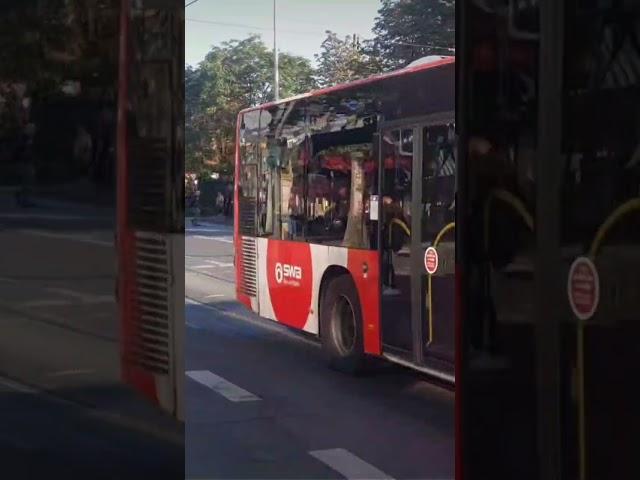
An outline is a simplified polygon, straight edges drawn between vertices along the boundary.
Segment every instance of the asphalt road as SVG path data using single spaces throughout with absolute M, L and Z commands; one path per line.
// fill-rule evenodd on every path
M 313 340 L 252 315 L 234 301 L 232 233 L 231 227 L 211 224 L 187 228 L 185 256 L 187 337 L 186 342 L 186 448 L 185 465 L 187 478 L 223 478 L 322 479 L 345 478 L 444 479 L 453 478 L 453 393 L 431 384 L 417 373 L 386 364 L 373 373 L 362 377 L 352 377 L 329 370 L 324 363 L 318 344 Z
M 3 458 L 2 475 L 8 478 L 44 478 L 48 476 L 71 478 L 181 478 L 184 468 L 183 453 L 178 426 L 120 382 L 119 327 L 114 291 L 116 276 L 116 258 L 113 243 L 113 210 L 88 206 L 41 201 L 34 208 L 18 209 L 10 195 L 0 194 L 0 353 L 0 449 Z M 116 415 L 122 421 L 114 422 Z

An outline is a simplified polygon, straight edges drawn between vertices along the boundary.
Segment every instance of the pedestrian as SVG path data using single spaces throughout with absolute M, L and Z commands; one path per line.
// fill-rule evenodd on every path
M 198 218 L 200 215 L 200 207 L 199 203 L 200 192 L 199 190 L 195 190 L 193 196 L 193 203 L 192 203 L 194 211 L 194 218 L 192 219 L 192 223 L 195 227 L 196 226 L 200 223 L 198 223 Z
M 220 214 L 224 213 L 224 209 L 225 199 L 223 193 L 219 190 L 216 197 L 216 212 Z
M 34 205 L 30 198 L 32 193 L 33 185 L 35 182 L 35 162 L 33 146 L 36 129 L 35 124 L 28 123 L 21 134 L 19 139 L 18 152 L 18 161 L 20 166 L 21 176 L 21 187 L 16 193 L 16 200 L 19 206 L 24 207 L 29 207 Z
M 233 197 L 233 184 L 228 182 L 225 197 L 224 213 L 226 217 L 229 217 L 231 213 L 231 208 Z
M 94 182 L 98 182 L 99 172 L 97 166 L 93 160 L 93 144 L 91 136 L 84 125 L 80 124 L 77 128 L 76 137 L 74 142 L 73 151 L 74 159 L 77 165 L 86 173 L 88 173 L 93 176 Z

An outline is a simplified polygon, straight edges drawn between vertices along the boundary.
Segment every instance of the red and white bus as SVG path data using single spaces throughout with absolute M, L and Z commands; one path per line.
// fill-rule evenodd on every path
M 454 382 L 455 210 L 456 176 L 455 117 L 455 63 L 453 57 L 428 57 L 403 69 L 244 110 L 238 115 L 235 181 L 235 234 L 237 299 L 257 314 L 292 328 L 318 335 L 331 364 L 340 370 L 358 371 L 367 356 L 377 356 L 421 370 L 448 382 Z
M 179 421 L 184 421 L 183 394 L 184 368 L 184 277 L 183 270 L 184 248 L 184 151 L 182 141 L 184 48 L 182 40 L 184 33 L 184 7 L 176 4 L 157 5 L 123 0 L 120 6 L 120 33 L 117 141 L 117 199 L 118 303 L 120 323 L 121 379 Z

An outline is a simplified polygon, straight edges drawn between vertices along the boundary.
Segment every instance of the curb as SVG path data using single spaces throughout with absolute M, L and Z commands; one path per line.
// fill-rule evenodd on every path
M 0 375 L 0 383 L 22 393 L 37 394 L 50 401 L 55 403 L 80 409 L 87 415 L 124 428 L 149 435 L 161 440 L 178 445 L 184 445 L 184 434 L 169 432 L 164 429 L 155 427 L 146 422 L 124 415 L 103 410 L 98 407 L 60 396 L 34 385 L 30 385 L 15 379 L 2 372 Z M 184 426 L 183 422 L 178 423 Z
M 194 225 L 200 224 L 202 225 L 211 224 L 220 225 L 233 226 L 234 224 L 233 220 L 221 220 L 215 217 L 185 217 L 185 223 L 190 223 Z
M 104 214 L 112 212 L 115 212 L 115 205 L 111 207 L 99 204 L 88 202 L 84 203 L 79 201 L 65 200 L 57 200 L 45 195 L 36 193 L 32 195 L 32 200 L 40 206 L 51 208 L 58 208 L 62 209 L 71 208 L 84 208 L 94 210 Z

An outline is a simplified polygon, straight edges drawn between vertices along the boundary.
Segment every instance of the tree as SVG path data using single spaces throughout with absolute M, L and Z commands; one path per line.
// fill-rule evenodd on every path
M 431 55 L 453 55 L 455 46 L 455 0 L 382 0 L 382 5 L 378 13 L 373 30 L 375 34 L 373 47 L 380 55 L 382 60 L 387 68 L 399 68 L 420 57 Z
M 364 210 L 364 200 L 365 182 L 364 163 L 366 159 L 366 153 L 353 149 L 349 154 L 351 169 L 350 201 L 347 224 L 344 239 L 343 245 L 347 247 L 357 248 L 368 244 L 363 214 Z
M 243 40 L 233 40 L 213 47 L 197 68 L 187 67 L 185 71 L 185 133 L 187 168 L 197 172 L 205 168 L 205 163 L 216 164 L 215 170 L 227 175 L 232 172 L 235 144 L 236 118 L 239 110 L 274 100 L 273 77 L 273 54 L 255 34 Z M 314 88 L 313 70 L 308 60 L 285 53 L 279 53 L 280 93 L 282 97 L 291 96 Z
M 117 59 L 112 52 L 117 52 L 119 0 L 21 0 L 5 8 L 0 19 L 0 77 L 3 81 L 27 83 L 30 91 L 37 91 L 43 96 L 58 90 L 62 81 L 68 79 L 80 80 L 83 84 L 100 82 L 104 78 L 113 79 L 117 71 Z
M 315 55 L 318 65 L 316 77 L 320 86 L 329 86 L 347 82 L 366 77 L 381 71 L 382 65 L 376 56 L 371 54 L 370 42 L 361 40 L 355 35 L 340 39 L 334 32 L 326 31 L 327 36 L 321 45 L 321 53 Z

